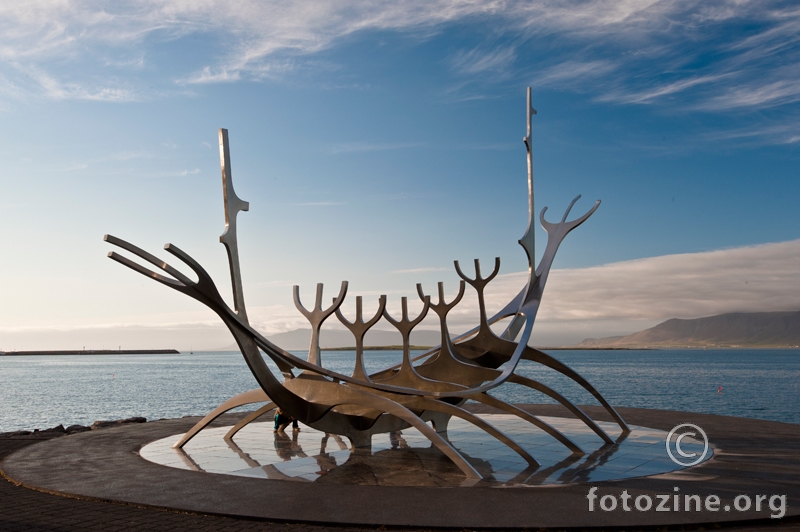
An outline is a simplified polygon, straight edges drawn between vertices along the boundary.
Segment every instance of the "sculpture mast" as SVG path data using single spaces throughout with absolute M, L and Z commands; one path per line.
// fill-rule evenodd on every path
M 236 223 L 238 211 L 249 211 L 249 203 L 240 199 L 235 193 L 232 181 L 228 131 L 221 128 L 219 134 L 220 159 L 223 187 L 225 219 L 225 230 L 220 237 L 220 241 L 226 248 L 228 256 L 230 269 L 235 310 L 242 320 L 249 323 L 245 307 L 239 261 Z
M 528 256 L 531 279 L 532 282 L 536 267 L 535 262 L 535 231 L 534 192 L 532 150 L 532 135 L 531 118 L 538 112 L 531 106 L 531 87 L 527 87 L 526 110 L 527 133 L 523 140 L 525 144 L 527 153 L 528 191 L 528 201 L 529 199 L 528 212 L 529 215 L 527 229 L 525 233 L 519 242 L 525 250 Z

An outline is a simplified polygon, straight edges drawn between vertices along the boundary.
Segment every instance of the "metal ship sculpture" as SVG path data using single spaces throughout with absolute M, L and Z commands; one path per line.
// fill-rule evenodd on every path
M 518 417 L 552 436 L 577 456 L 585 452 L 567 436 L 533 414 L 486 393 L 509 382 L 543 393 L 563 405 L 609 445 L 615 441 L 577 406 L 552 388 L 515 372 L 521 360 L 529 360 L 561 373 L 591 393 L 618 423 L 624 436 L 630 431 L 622 418 L 592 385 L 572 369 L 547 354 L 527 345 L 556 252 L 567 234 L 588 219 L 599 206 L 600 201 L 578 219 L 566 220 L 579 195 L 572 201 L 559 222 L 553 224 L 545 219 L 546 206 L 538 216 L 549 237 L 539 265 L 535 265 L 534 204 L 531 140 L 531 118 L 536 112 L 531 105 L 531 91 L 528 87 L 526 107 L 527 133 L 523 140 L 527 150 L 529 214 L 527 230 L 519 241 L 529 258 L 528 282 L 512 300 L 493 316 L 487 316 L 484 289 L 499 272 L 500 260 L 496 259 L 492 272 L 485 277 L 476 258 L 474 277 L 470 277 L 455 260 L 455 271 L 461 279 L 458 294 L 451 302 L 445 302 L 443 284 L 439 283 L 436 301 L 418 284 L 416 289 L 424 307 L 417 317 L 408 316 L 407 297 L 401 299 L 401 316 L 391 315 L 386 309 L 387 296 L 379 297 L 377 311 L 365 321 L 361 296 L 356 297 L 356 313 L 352 321 L 339 309 L 347 294 L 348 283 L 344 280 L 332 304 L 323 308 L 323 284 L 317 284 L 314 305 L 307 309 L 300 301 L 298 286 L 294 286 L 294 304 L 311 324 L 312 338 L 306 361 L 275 345 L 250 326 L 245 308 L 236 235 L 237 214 L 250 208 L 233 190 L 227 130 L 219 131 L 226 228 L 220 239 L 227 249 L 231 275 L 234 309 L 224 301 L 211 277 L 191 256 L 170 243 L 164 249 L 188 267 L 199 279 L 195 282 L 170 264 L 123 240 L 107 234 L 103 239 L 157 268 L 155 272 L 112 250 L 108 257 L 207 306 L 218 315 L 231 332 L 260 387 L 231 398 L 208 414 L 173 446 L 179 449 L 220 414 L 242 405 L 264 402 L 268 403 L 245 417 L 225 435 L 229 440 L 245 426 L 278 407 L 302 423 L 326 433 L 347 437 L 354 448 L 369 447 L 373 435 L 414 427 L 456 464 L 468 479 L 478 480 L 483 477 L 447 439 L 447 425 L 453 415 L 488 433 L 519 454 L 533 469 L 539 466 L 534 456 L 536 450 L 526 449 L 491 424 L 462 407 L 469 399 Z M 383 318 L 402 334 L 403 359 L 400 365 L 368 375 L 364 365 L 364 337 L 367 331 Z M 352 374 L 347 375 L 325 369 L 321 363 L 319 335 L 323 323 L 333 315 L 354 334 L 356 352 Z M 476 291 L 479 305 L 479 321 L 475 328 L 451 340 L 446 316 L 462 299 L 467 283 Z M 439 317 L 442 344 L 412 359 L 410 351 L 410 333 L 431 310 Z M 497 336 L 490 326 L 508 318 L 504 332 Z M 272 359 L 282 375 L 274 375 L 263 358 Z

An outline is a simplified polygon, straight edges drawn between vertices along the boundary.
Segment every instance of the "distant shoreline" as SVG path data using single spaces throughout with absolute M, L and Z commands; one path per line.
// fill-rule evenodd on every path
M 33 356 L 56 355 L 120 355 L 143 354 L 180 354 L 179 350 L 171 349 L 143 350 L 121 350 L 59 350 L 37 351 L 16 351 L 0 352 L 0 356 Z

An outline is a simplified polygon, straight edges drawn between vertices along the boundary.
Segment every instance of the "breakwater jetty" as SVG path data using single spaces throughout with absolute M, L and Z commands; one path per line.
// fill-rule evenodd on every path
M 179 350 L 171 349 L 141 350 L 103 350 L 58 350 L 36 351 L 0 351 L 0 356 L 27 356 L 50 355 L 120 355 L 143 354 L 180 354 Z

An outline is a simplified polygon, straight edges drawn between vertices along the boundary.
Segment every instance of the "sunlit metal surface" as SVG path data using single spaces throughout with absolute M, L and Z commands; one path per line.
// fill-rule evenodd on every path
M 580 197 L 574 198 L 557 224 L 545 220 L 545 207 L 538 217 L 549 237 L 537 267 L 535 254 L 534 205 L 531 118 L 536 112 L 531 105 L 531 93 L 528 87 L 526 107 L 527 134 L 524 140 L 528 165 L 529 220 L 521 242 L 529 261 L 528 281 L 519 293 L 494 316 L 487 316 L 483 289 L 500 271 L 499 257 L 490 276 L 482 278 L 479 261 L 475 260 L 475 278 L 468 278 L 455 261 L 456 272 L 462 279 L 457 297 L 445 303 L 443 284 L 438 284 L 438 302 L 434 304 L 419 284 L 416 288 L 424 306 L 418 317 L 409 318 L 407 297 L 403 299 L 400 319 L 386 312 L 386 297 L 381 295 L 376 315 L 364 323 L 361 297 L 356 298 L 356 318 L 350 323 L 339 310 L 347 294 L 348 281 L 344 281 L 332 304 L 323 310 L 323 285 L 318 283 L 312 309 L 302 306 L 299 285 L 293 288 L 294 304 L 310 323 L 312 336 L 306 361 L 278 347 L 250 326 L 245 309 L 236 232 L 236 215 L 249 207 L 233 191 L 227 130 L 220 129 L 220 147 L 226 229 L 220 239 L 228 252 L 234 301 L 233 309 L 224 301 L 211 277 L 194 259 L 171 243 L 164 248 L 197 275 L 197 283 L 165 262 L 126 241 L 106 234 L 105 240 L 155 266 L 163 275 L 113 251 L 108 255 L 112 259 L 198 301 L 214 311 L 230 330 L 260 388 L 240 395 L 220 405 L 174 444 L 179 450 L 222 412 L 244 404 L 260 402 L 269 403 L 229 430 L 224 439 L 234 446 L 232 438 L 250 423 L 278 406 L 301 422 L 324 433 L 349 438 L 353 449 L 371 447 L 373 434 L 388 434 L 396 438 L 399 431 L 413 427 L 474 483 L 485 477 L 462 452 L 453 446 L 447 424 L 454 417 L 489 436 L 525 462 L 528 477 L 540 466 L 536 452 L 490 422 L 461 408 L 470 399 L 498 408 L 532 430 L 540 429 L 575 458 L 590 452 L 557 426 L 486 393 L 508 382 L 531 388 L 561 403 L 606 446 L 615 444 L 607 428 L 593 420 L 561 394 L 543 384 L 514 373 L 521 359 L 532 360 L 567 376 L 592 394 L 615 419 L 619 430 L 618 442 L 631 431 L 624 421 L 595 388 L 569 367 L 528 345 L 547 279 L 558 249 L 567 234 L 587 220 L 598 209 L 599 201 L 582 216 L 567 222 L 570 211 Z M 403 363 L 368 376 L 364 368 L 363 335 L 382 318 L 399 330 L 403 340 Z M 333 314 L 353 333 L 357 352 L 352 375 L 344 375 L 324 368 L 318 338 L 325 320 Z M 446 316 L 462 300 L 467 282 L 477 292 L 479 304 L 478 326 L 451 341 Z M 439 316 L 442 344 L 413 360 L 410 354 L 410 334 L 431 309 Z M 503 319 L 511 318 L 503 334 L 497 336 L 489 326 Z M 260 353 L 269 357 L 282 372 L 282 383 L 270 370 Z

